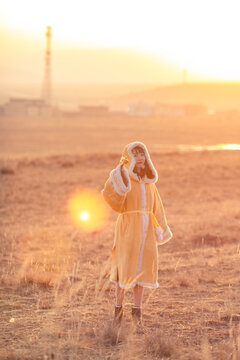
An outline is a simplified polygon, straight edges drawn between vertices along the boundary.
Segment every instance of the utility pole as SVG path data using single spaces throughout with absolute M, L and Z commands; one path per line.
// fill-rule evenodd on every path
M 51 103 L 51 46 L 52 30 L 51 26 L 47 26 L 45 35 L 46 39 L 46 43 L 45 60 L 44 79 L 43 84 L 43 92 L 42 96 L 46 104 L 50 105 Z

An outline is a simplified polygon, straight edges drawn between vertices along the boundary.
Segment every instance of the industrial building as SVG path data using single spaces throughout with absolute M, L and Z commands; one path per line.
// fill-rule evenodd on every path
M 28 116 L 26 117 L 31 116 L 35 117 L 40 116 L 51 116 L 53 113 L 53 108 L 49 105 L 42 99 L 20 98 L 10 98 L 8 102 L 2 106 L 3 111 L 2 115 L 7 116 Z
M 166 104 L 160 103 L 150 104 L 139 102 L 141 103 L 131 104 L 128 107 L 128 115 L 133 116 L 140 116 L 144 117 L 155 116 L 174 117 L 195 116 L 208 115 L 208 109 L 204 105 L 194 104 L 185 104 L 181 105 L 173 104 Z

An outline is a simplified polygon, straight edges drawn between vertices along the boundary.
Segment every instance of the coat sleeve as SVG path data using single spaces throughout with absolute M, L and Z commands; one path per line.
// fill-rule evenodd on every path
M 153 211 L 157 221 L 160 226 L 160 228 L 156 228 L 156 235 L 158 244 L 161 245 L 165 243 L 170 240 L 173 236 L 173 235 L 167 223 L 167 221 L 164 209 L 160 195 L 157 188 L 155 184 L 154 185 L 154 207 Z
M 131 189 L 131 183 L 128 172 L 125 168 L 126 167 L 121 167 L 121 163 L 117 167 L 110 172 L 110 175 L 104 186 L 104 188 L 102 191 L 102 195 L 104 199 L 112 209 L 118 212 L 121 212 L 123 208 L 124 202 L 127 194 Z

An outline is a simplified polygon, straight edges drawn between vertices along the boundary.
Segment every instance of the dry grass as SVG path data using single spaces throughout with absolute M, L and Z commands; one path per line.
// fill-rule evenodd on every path
M 178 347 L 175 339 L 165 335 L 163 330 L 155 329 L 152 333 L 147 335 L 144 340 L 145 350 L 145 352 L 148 358 L 152 358 L 153 357 L 162 359 L 167 358 L 172 358 L 173 356 L 177 356 L 178 352 Z
M 114 287 L 109 282 L 110 258 L 116 214 L 112 213 L 103 231 L 88 235 L 73 227 L 66 205 L 69 197 L 78 188 L 87 186 L 101 189 L 111 169 L 119 161 L 119 155 L 114 154 L 106 155 L 55 155 L 43 157 L 24 157 L 5 160 L 4 165 L 8 169 L 15 169 L 14 176 L 1 176 L 0 206 L 0 286 L 1 311 L 0 328 L 0 359 L 45 359 L 69 360 L 82 359 L 121 359 L 240 360 L 239 261 L 240 249 L 239 226 L 239 194 L 238 185 L 240 176 L 239 157 L 238 153 L 223 153 L 153 154 L 153 160 L 160 174 L 165 173 L 165 177 L 161 176 L 158 184 L 169 222 L 174 234 L 174 240 L 159 248 L 159 289 L 154 291 L 146 290 L 144 294 L 143 311 L 144 334 L 134 332 L 131 321 L 132 292 L 126 292 L 123 327 L 118 331 L 112 327 L 115 293 Z

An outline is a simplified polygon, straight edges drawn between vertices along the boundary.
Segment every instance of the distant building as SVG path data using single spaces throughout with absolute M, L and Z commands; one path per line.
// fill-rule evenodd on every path
M 208 114 L 208 110 L 206 106 L 199 104 L 188 104 L 183 106 L 185 111 L 185 115 L 188 116 L 195 116 L 206 115 Z
M 176 105 L 166 104 L 156 103 L 154 107 L 154 115 L 157 116 L 176 117 L 180 117 L 185 116 L 185 109 L 180 105 Z
M 79 112 L 75 110 L 65 110 L 61 112 L 61 114 L 63 117 L 72 118 L 79 118 Z
M 205 106 L 196 104 L 177 105 L 171 104 L 165 104 L 157 103 L 156 102 L 154 111 L 155 115 L 169 116 L 173 117 L 194 116 L 206 115 L 208 114 L 208 110 Z
M 92 106 L 88 105 L 82 105 L 84 106 L 79 106 L 79 114 L 82 115 L 91 116 L 95 116 L 108 115 L 109 113 L 109 109 L 107 106 L 101 105 Z
M 129 104 L 128 109 L 128 114 L 131 116 L 154 116 L 173 117 L 196 116 L 203 115 L 207 115 L 208 111 L 206 107 L 202 105 L 194 104 L 181 105 L 169 104 L 156 103 L 152 105 L 144 103 L 138 103 L 136 104 Z
M 53 111 L 53 108 L 45 103 L 45 101 L 41 99 L 21 98 L 10 98 L 8 102 L 7 103 L 3 105 L 3 112 L 5 116 L 28 116 L 32 117 L 39 116 L 48 116 L 52 115 Z
M 214 116 L 220 119 L 226 119 L 230 120 L 235 119 L 239 119 L 240 117 L 240 110 L 236 109 L 230 109 L 226 110 L 223 110 L 215 111 Z
M 144 103 L 139 103 L 135 104 L 129 104 L 128 107 L 128 115 L 133 116 L 144 116 L 142 117 L 152 116 L 154 113 L 154 107 L 151 105 Z

